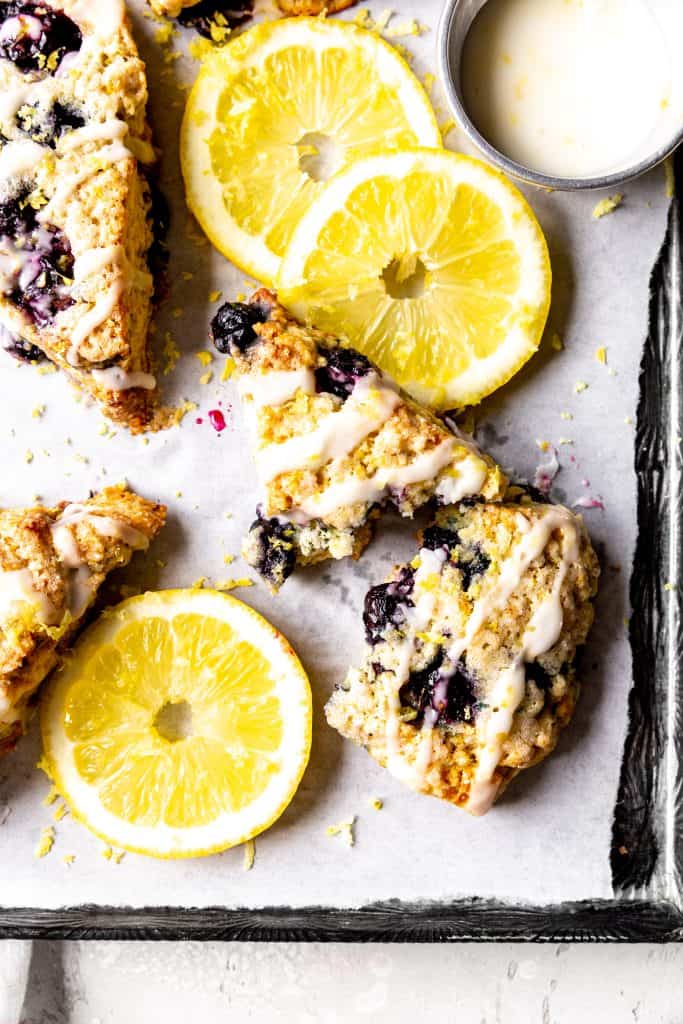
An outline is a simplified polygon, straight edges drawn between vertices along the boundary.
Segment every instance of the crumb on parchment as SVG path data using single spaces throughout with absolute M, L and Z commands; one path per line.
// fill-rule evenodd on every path
M 616 210 L 622 204 L 624 197 L 622 193 L 616 193 L 615 195 L 606 197 L 599 201 L 594 208 L 592 214 L 593 219 L 600 219 Z
M 356 817 L 355 815 L 349 819 L 335 824 L 329 825 L 326 829 L 326 835 L 333 837 L 341 836 L 345 842 L 349 847 L 353 847 L 355 843 L 354 828 Z
M 383 801 L 380 797 L 376 797 L 371 800 L 371 805 L 373 809 L 378 811 L 383 808 Z
M 35 850 L 34 855 L 37 859 L 43 858 L 49 854 L 53 847 L 55 840 L 55 828 L 52 826 L 46 826 L 41 833 L 40 838 Z
M 254 839 L 249 839 L 244 843 L 243 848 L 244 852 L 243 857 L 243 867 L 244 871 L 250 871 L 254 865 L 256 849 Z

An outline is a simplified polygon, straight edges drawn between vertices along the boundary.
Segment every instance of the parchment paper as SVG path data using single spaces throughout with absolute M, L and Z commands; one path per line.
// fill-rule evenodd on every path
M 596 622 L 584 660 L 584 691 L 575 720 L 548 763 L 521 776 L 489 815 L 477 821 L 447 805 L 410 792 L 325 725 L 323 702 L 361 648 L 360 610 L 365 589 L 413 551 L 416 523 L 387 519 L 361 563 L 341 562 L 302 572 L 274 600 L 261 585 L 236 593 L 269 617 L 294 644 L 311 676 L 315 706 L 313 751 L 300 791 L 278 824 L 257 840 L 256 864 L 244 873 L 241 849 L 195 862 L 159 862 L 128 854 L 118 865 L 101 857 L 102 844 L 68 817 L 56 823 L 56 842 L 49 857 L 34 859 L 34 848 L 54 809 L 41 805 L 50 784 L 34 766 L 40 753 L 37 728 L 0 767 L 0 904 L 7 906 L 55 907 L 86 902 L 106 905 L 355 906 L 381 899 L 428 900 L 477 895 L 538 902 L 609 896 L 609 839 L 625 729 L 631 671 L 626 629 L 629 573 L 636 527 L 633 440 L 638 365 L 646 331 L 649 274 L 663 238 L 668 204 L 662 168 L 625 188 L 625 202 L 614 214 L 594 222 L 590 213 L 601 195 L 529 194 L 549 240 L 555 277 L 552 316 L 541 351 L 515 381 L 477 410 L 477 438 L 505 466 L 528 478 L 542 458 L 536 440 L 557 444 L 562 465 L 553 496 L 569 503 L 584 495 L 601 497 L 606 507 L 585 512 L 604 565 Z M 119 583 L 156 588 L 189 585 L 201 575 L 215 580 L 248 574 L 243 562 L 225 567 L 223 553 L 237 554 L 258 498 L 234 382 L 219 383 L 222 359 L 213 361 L 214 381 L 200 385 L 201 366 L 194 354 L 208 348 L 209 292 L 220 289 L 226 299 L 248 290 L 243 277 L 191 231 L 182 196 L 176 141 L 184 96 L 176 82 L 192 80 L 197 68 L 192 59 L 165 60 L 141 1 L 134 4 L 137 36 L 149 67 L 152 118 L 163 153 L 163 185 L 173 204 L 171 295 L 157 319 L 157 343 L 170 330 L 182 354 L 175 370 L 161 379 L 168 399 L 197 402 L 180 427 L 147 439 L 101 433 L 102 419 L 94 406 L 74 401 L 73 389 L 62 375 L 42 375 L 0 353 L 0 437 L 2 441 L 1 502 L 6 505 L 80 498 L 90 490 L 121 479 L 170 507 L 170 524 L 146 557 L 139 557 Z M 416 56 L 416 71 L 433 72 L 438 3 L 403 0 L 396 21 L 418 15 L 432 30 L 418 39 L 402 40 Z M 326 826 L 356 815 L 354 848 L 326 835 Z M 218 436 L 205 415 L 220 402 L 229 427 Z M 447 137 L 450 146 L 461 149 L 464 141 L 456 130 Z M 564 340 L 563 352 L 549 344 L 554 331 Z M 607 367 L 595 358 L 600 345 L 607 349 Z M 385 802 L 380 812 L 370 806 L 377 795 Z M 71 868 L 61 862 L 67 853 L 77 856 Z M 32 409 L 44 403 L 44 415 L 34 419 Z M 185 31 L 174 47 L 195 38 Z

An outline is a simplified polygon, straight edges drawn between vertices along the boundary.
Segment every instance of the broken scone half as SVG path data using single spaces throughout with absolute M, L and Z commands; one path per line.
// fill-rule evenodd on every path
M 33 362 L 45 356 L 68 373 L 99 402 L 105 415 L 137 432 L 145 428 L 153 416 L 156 388 L 148 348 L 148 332 L 154 283 L 147 257 L 153 249 L 152 190 L 143 167 L 156 161 L 146 114 L 147 92 L 145 66 L 139 57 L 122 0 L 53 0 L 25 2 L 0 2 L 0 345 L 18 358 Z
M 465 503 L 438 510 L 435 522 L 422 532 L 420 549 L 411 563 L 395 568 L 388 580 L 367 592 L 364 611 L 366 649 L 360 668 L 353 668 L 326 704 L 327 721 L 344 736 L 365 747 L 373 758 L 413 789 L 444 799 L 478 816 L 486 812 L 506 785 L 519 771 L 540 762 L 554 749 L 561 729 L 571 720 L 579 690 L 573 659 L 591 627 L 599 566 L 582 521 L 564 507 L 539 504 Z
M 127 565 L 135 551 L 146 549 L 165 522 L 165 507 L 142 498 L 124 486 L 112 486 L 77 504 L 62 503 L 51 508 L 0 509 L 0 754 L 12 748 L 25 730 L 32 696 L 68 646 L 109 571 Z
M 292 320 L 269 291 L 259 290 L 245 303 L 226 303 L 211 323 L 216 348 L 233 356 L 239 376 L 239 388 L 255 436 L 255 461 L 265 497 L 244 544 L 244 557 L 276 591 L 297 565 L 313 563 L 329 558 L 358 557 L 371 538 L 371 522 L 387 506 L 408 517 L 427 502 L 451 503 L 472 495 L 500 499 L 507 481 L 493 461 L 412 400 L 362 354 L 340 345 L 336 339 Z

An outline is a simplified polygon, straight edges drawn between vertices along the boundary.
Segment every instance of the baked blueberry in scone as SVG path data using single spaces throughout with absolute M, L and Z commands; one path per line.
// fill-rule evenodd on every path
M 387 581 L 370 589 L 365 599 L 364 616 L 366 647 L 360 668 L 352 668 L 326 704 L 327 721 L 344 736 L 365 747 L 375 760 L 415 790 L 442 798 L 476 815 L 484 814 L 516 773 L 541 761 L 555 748 L 560 731 L 572 718 L 579 690 L 574 664 L 577 648 L 584 643 L 593 619 L 593 600 L 600 570 L 582 520 L 563 507 L 531 503 L 523 504 L 462 503 L 437 510 L 435 521 L 421 533 L 419 552 L 410 564 L 394 569 Z
M 190 0 L 149 0 L 150 6 L 155 14 L 177 19 L 181 25 L 193 28 L 202 35 L 217 42 L 223 42 L 231 30 L 243 24 L 252 17 L 254 4 L 252 0 Z
M 148 0 L 152 9 L 157 15 L 177 18 L 181 24 L 193 27 L 204 36 L 222 41 L 221 29 L 225 27 L 232 29 L 242 24 L 252 16 L 254 4 L 252 0 L 182 0 Z M 324 13 L 333 14 L 352 6 L 358 0 L 277 0 L 277 5 L 284 14 L 292 16 L 316 16 Z
M 507 481 L 495 463 L 412 400 L 363 355 L 289 317 L 273 294 L 262 288 L 246 303 L 228 303 L 220 308 L 211 325 L 217 350 L 231 354 L 236 364 L 242 398 L 255 435 L 255 462 L 266 495 L 244 544 L 244 557 L 276 591 L 298 564 L 310 564 L 327 558 L 358 557 L 371 537 L 371 521 L 387 506 L 408 517 L 432 498 L 445 505 L 472 495 L 494 500 L 501 498 Z
M 25 730 L 32 696 L 73 639 L 108 572 L 127 565 L 135 551 L 145 550 L 164 524 L 166 509 L 121 486 L 108 487 L 79 504 L 63 503 L 51 508 L 0 509 L 0 754 L 12 748 Z
M 151 190 L 143 168 L 156 160 L 146 116 L 147 88 L 144 64 L 138 55 L 122 0 L 45 0 L 0 2 L 0 344 L 17 358 L 33 360 L 41 353 L 75 378 L 99 402 L 105 415 L 137 431 L 145 428 L 153 413 L 156 387 L 147 346 L 153 284 L 147 257 L 153 242 Z

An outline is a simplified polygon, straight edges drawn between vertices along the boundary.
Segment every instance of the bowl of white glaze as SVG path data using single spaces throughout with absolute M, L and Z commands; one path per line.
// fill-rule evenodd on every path
M 683 61 L 678 60 L 677 47 L 683 36 L 683 3 L 666 0 L 447 0 L 438 31 L 438 57 L 442 81 L 455 122 L 489 163 L 514 177 L 547 189 L 570 190 L 613 188 L 643 173 L 667 158 L 683 139 Z

